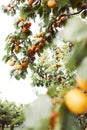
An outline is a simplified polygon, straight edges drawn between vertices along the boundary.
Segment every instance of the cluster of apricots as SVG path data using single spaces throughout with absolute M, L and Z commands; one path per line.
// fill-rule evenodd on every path
M 37 34 L 37 37 L 41 39 L 39 41 L 38 44 L 34 45 L 33 44 L 30 48 L 29 46 L 28 53 L 30 57 L 32 57 L 38 52 L 41 50 L 45 43 L 45 39 L 43 38 L 41 33 Z
M 18 52 L 20 47 L 21 41 L 19 40 L 15 40 L 12 36 L 10 39 L 10 43 L 13 43 L 14 44 L 14 48 L 15 52 Z
M 51 8 L 55 8 L 57 4 L 57 1 L 55 0 L 48 0 L 45 2 L 44 0 L 40 1 L 43 3 L 47 3 L 47 6 Z M 28 4 L 31 5 L 36 1 L 34 0 L 27 0 Z
M 39 40 L 38 44 L 34 45 L 33 44 L 30 48 L 29 46 L 28 53 L 29 57 L 31 58 L 37 53 L 41 50 L 45 43 L 46 39 L 44 38 L 42 33 L 38 33 L 36 36 Z M 31 25 L 31 22 L 30 21 L 26 21 L 24 18 L 20 17 L 19 16 L 18 23 L 23 22 L 24 23 L 22 27 L 22 32 L 25 33 L 27 32 Z M 14 51 L 17 52 L 18 52 L 20 48 L 21 40 L 15 40 L 15 38 L 11 37 L 10 39 L 10 43 L 13 43 L 14 45 Z M 65 22 L 66 20 L 66 16 L 61 16 L 63 17 L 58 17 L 56 18 L 56 22 L 54 22 L 54 25 L 53 23 L 54 27 L 60 27 L 62 22 Z M 25 62 L 21 64 L 16 66 L 17 71 L 18 70 L 20 70 L 24 67 L 27 67 L 27 64 L 29 64 Z M 11 61 L 10 64 L 10 66 L 14 66 L 15 62 L 16 61 Z M 55 68 L 54 65 L 53 68 Z
M 29 46 L 28 53 L 29 57 L 32 58 L 36 53 L 40 51 L 45 43 L 45 39 L 43 37 L 41 33 L 39 33 L 38 35 L 37 33 L 37 38 L 38 36 L 39 40 L 38 44 L 34 45 L 33 44 L 30 48 Z M 21 40 L 15 40 L 12 36 L 10 39 L 10 43 L 13 43 L 15 52 L 18 52 L 20 47 L 19 45 L 21 44 Z M 16 66 L 16 70 L 22 70 L 22 68 L 27 68 L 28 66 L 28 62 L 24 60 L 22 60 L 21 64 L 17 64 Z M 11 60 L 9 64 L 11 65 L 9 66 L 14 66 L 16 62 L 13 60 Z
M 66 16 L 60 16 L 62 17 L 58 16 L 56 19 L 56 22 L 54 24 L 55 29 L 57 27 L 61 27 L 64 22 L 66 22 L 67 18 Z
M 15 64 L 15 69 L 18 70 L 22 70 L 23 68 L 27 68 L 28 66 L 28 61 L 23 59 L 22 59 L 20 63 L 18 64 L 17 62 L 17 65 L 15 60 L 11 60 L 9 63 L 10 66 L 14 66 Z
M 79 114 L 83 113 L 87 111 L 87 93 L 85 93 L 87 89 L 87 80 L 85 80 L 78 76 L 76 80 L 77 85 L 78 86 L 68 91 L 65 96 L 65 103 L 67 107 L 72 113 Z
M 23 22 L 24 22 L 23 26 L 22 27 L 22 32 L 25 33 L 27 32 L 31 25 L 31 22 L 30 21 L 26 21 L 24 18 L 20 17 L 19 16 L 18 23 Z

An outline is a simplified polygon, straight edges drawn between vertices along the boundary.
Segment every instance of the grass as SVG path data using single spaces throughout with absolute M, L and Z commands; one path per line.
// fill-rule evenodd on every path
M 4 128 L 4 130 L 10 130 L 10 128 Z M 13 129 L 15 130 L 15 128 Z

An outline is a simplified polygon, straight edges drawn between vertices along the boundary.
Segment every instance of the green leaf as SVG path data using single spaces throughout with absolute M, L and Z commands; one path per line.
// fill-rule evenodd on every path
M 21 32 L 20 35 L 21 40 L 22 39 L 26 39 L 28 36 L 27 37 L 26 33 Z
M 26 78 L 26 74 L 21 74 L 22 79 L 25 79 Z
M 85 19 L 87 15 L 86 10 L 82 12 L 81 15 L 82 18 Z
M 38 14 L 39 14 L 41 18 L 43 14 L 43 6 L 40 6 L 38 10 Z
M 46 4 L 47 2 L 47 0 L 41 0 L 42 4 Z
M 17 80 L 21 80 L 19 79 L 21 78 L 19 74 L 15 75 L 15 77 Z
M 76 120 L 76 116 L 69 111 L 66 107 L 64 103 L 63 102 L 60 106 L 59 104 L 57 109 L 56 109 L 60 115 L 57 123 L 56 124 L 55 129 L 53 130 L 81 130 L 77 121 Z
M 74 18 L 69 19 L 66 25 L 63 33 L 64 35 L 64 39 L 67 41 L 78 41 L 76 42 L 83 40 L 83 39 L 87 39 L 87 23 L 84 21 L 83 21 L 79 18 L 74 17 Z
M 57 91 L 57 87 L 59 87 L 55 85 L 53 86 L 48 88 L 47 94 L 52 97 L 55 97 L 56 96 L 58 92 Z
M 70 57 L 69 58 L 68 63 L 67 61 L 66 67 L 68 67 L 70 69 L 74 69 L 79 66 L 84 57 L 87 56 L 87 49 L 85 41 L 80 41 L 82 42 L 77 43 Z
M 85 0 L 70 0 L 71 4 L 73 8 L 77 7 L 78 3 L 82 2 L 83 1 Z
M 6 55 L 4 55 L 2 59 L 2 62 L 3 60 L 6 64 L 10 58 L 10 56 Z
M 20 8 L 20 16 L 26 19 L 29 13 L 29 11 L 32 11 L 30 6 L 28 7 L 24 6 Z
M 52 106 L 51 99 L 46 95 L 42 96 L 39 96 L 37 100 L 36 98 L 36 101 L 35 101 L 29 105 L 26 109 L 25 114 L 26 118 L 25 125 L 29 130 L 33 129 L 31 130 L 48 130 L 49 122 L 49 118 L 51 111 Z
M 58 0 L 58 5 L 59 9 L 60 9 L 65 6 L 69 3 L 69 0 Z
M 53 9 L 53 14 L 54 16 L 58 16 L 59 14 L 59 10 L 58 12 L 59 8 L 57 7 Z
M 81 63 L 81 64 L 78 69 L 77 71 L 80 77 L 81 77 L 86 80 L 87 80 L 87 57 L 85 57 Z

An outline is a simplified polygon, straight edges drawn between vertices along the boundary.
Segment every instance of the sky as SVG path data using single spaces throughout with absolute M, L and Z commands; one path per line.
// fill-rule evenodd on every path
M 5 39 L 8 34 L 14 31 L 13 22 L 14 22 L 14 18 L 10 16 L 8 16 L 5 14 L 0 10 L 0 85 L 1 83 L 0 88 L 0 99 L 5 100 L 5 99 L 9 101 L 14 101 L 18 104 L 27 103 L 29 103 L 35 100 L 37 96 L 35 94 L 31 85 L 31 82 L 30 75 L 27 76 L 26 80 L 22 80 L 18 81 L 15 79 L 14 78 L 10 79 L 10 77 L 9 73 L 11 68 L 10 68 L 8 64 L 4 64 L 4 62 L 2 62 L 2 58 L 5 53 L 4 49 L 5 47 Z M 8 0 L 0 0 L 0 8 L 2 4 L 6 4 L 10 1 Z M 38 88 L 38 91 L 45 94 L 46 90 L 42 88 Z

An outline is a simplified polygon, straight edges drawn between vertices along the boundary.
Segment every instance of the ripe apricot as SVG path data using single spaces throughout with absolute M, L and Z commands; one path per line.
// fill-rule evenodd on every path
M 42 33 L 38 33 L 37 36 L 38 38 L 42 37 Z
M 35 49 L 35 52 L 39 52 L 40 50 L 39 44 Z
M 24 18 L 20 17 L 18 18 L 18 22 L 20 22 L 24 21 Z
M 15 43 L 15 39 L 14 38 L 10 38 L 10 41 L 11 43 Z
M 26 61 L 22 61 L 22 66 L 26 68 L 28 67 L 28 62 Z
M 44 43 L 45 42 L 40 42 L 39 45 L 39 47 L 43 47 Z
M 17 45 L 15 45 L 14 49 L 17 53 L 19 50 L 19 46 Z
M 41 38 L 39 42 L 44 43 L 45 43 L 45 39 L 43 38 Z
M 31 21 L 30 23 L 29 21 L 25 23 L 24 27 L 27 29 L 31 26 Z
M 55 8 L 57 4 L 56 0 L 48 0 L 47 5 L 49 6 L 47 7 L 54 8 Z
M 66 94 L 64 100 L 67 107 L 72 113 L 76 114 L 80 114 L 85 112 L 86 110 L 87 112 L 87 95 L 84 94 L 80 89 L 76 88 L 69 90 Z
M 28 52 L 29 53 L 31 53 L 35 51 L 35 48 L 31 47 L 29 47 Z
M 11 60 L 9 64 L 10 66 L 14 66 L 15 65 L 15 61 Z
M 59 19 L 63 22 L 66 20 L 66 16 L 63 16 Z
M 54 27 L 60 27 L 62 25 L 60 23 L 56 23 L 55 22 Z
M 76 79 L 77 85 L 78 86 L 82 89 L 87 90 L 87 80 L 82 79 L 79 75 Z
M 60 16 L 58 16 L 57 15 L 56 20 L 60 20 Z
M 32 45 L 32 47 L 33 53 L 35 50 L 36 46 L 34 45 Z
M 28 4 L 31 5 L 33 4 L 35 0 L 28 0 Z
M 19 64 L 16 66 L 16 70 L 22 70 L 22 66 L 23 65 Z
M 29 30 L 24 26 L 23 26 L 22 31 L 24 33 L 25 33 Z

